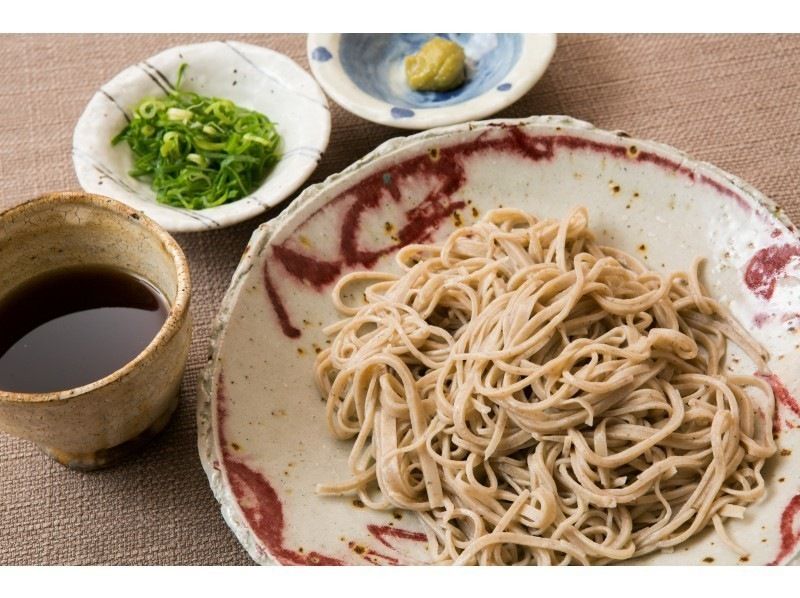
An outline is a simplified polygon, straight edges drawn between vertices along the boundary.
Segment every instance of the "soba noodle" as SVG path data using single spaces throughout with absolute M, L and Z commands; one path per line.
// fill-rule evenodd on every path
M 455 230 L 442 245 L 409 245 L 396 254 L 402 275 L 362 272 L 345 275 L 333 290 L 333 301 L 345 318 L 327 329 L 332 344 L 317 357 L 316 381 L 327 402 L 328 424 L 336 439 L 352 440 L 349 481 L 317 486 L 323 495 L 356 495 L 372 509 L 407 509 L 417 513 L 427 531 L 432 562 L 459 564 L 602 564 L 673 548 L 712 524 L 736 550 L 741 550 L 724 532 L 724 519 L 743 517 L 745 508 L 765 494 L 762 466 L 775 450 L 770 423 L 774 406 L 771 388 L 756 376 L 732 375 L 726 367 L 727 342 L 736 344 L 764 371 L 767 355 L 705 291 L 698 278 L 699 260 L 690 271 L 661 276 L 620 250 L 598 245 L 589 230 L 587 211 L 578 207 L 564 221 L 540 220 L 519 210 L 494 209 L 473 225 Z M 368 283 L 361 306 L 344 302 L 354 287 Z

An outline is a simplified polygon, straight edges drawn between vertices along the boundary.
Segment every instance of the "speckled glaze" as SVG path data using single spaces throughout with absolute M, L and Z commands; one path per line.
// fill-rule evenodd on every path
M 151 343 L 133 360 L 115 372 L 93 383 L 65 391 L 40 394 L 12 393 L 0 390 L 0 430 L 33 441 L 62 464 L 79 469 L 92 469 L 106 466 L 140 446 L 165 426 L 177 406 L 179 389 L 191 338 L 191 321 L 189 312 L 190 288 L 188 265 L 179 246 L 166 232 L 142 214 L 108 198 L 84 193 L 54 193 L 20 205 L 0 214 L 0 299 L 25 281 L 54 269 L 85 264 L 105 265 L 124 269 L 141 276 L 159 288 L 168 300 L 170 307 L 167 320 Z
M 730 521 L 728 531 L 751 555 L 742 560 L 708 530 L 671 552 L 653 554 L 638 561 L 647 564 L 786 564 L 796 556 L 800 539 L 800 371 L 800 243 L 796 229 L 773 203 L 741 180 L 664 145 L 598 129 L 569 117 L 547 116 L 519 120 L 490 121 L 443 128 L 387 142 L 343 172 L 307 189 L 282 215 L 255 231 L 231 284 L 212 332 L 212 357 L 199 388 L 198 425 L 200 456 L 227 523 L 255 560 L 264 564 L 409 564 L 426 562 L 425 541 L 415 517 L 407 513 L 379 513 L 365 509 L 350 498 L 321 498 L 314 493 L 315 483 L 346 479 L 350 443 L 335 441 L 327 430 L 324 404 L 313 384 L 314 353 L 327 342 L 321 327 L 338 319 L 329 297 L 333 282 L 343 273 L 364 268 L 394 270 L 393 255 L 403 243 L 441 239 L 454 229 L 499 206 L 518 207 L 542 217 L 563 218 L 576 203 L 586 205 L 599 240 L 640 256 L 654 270 L 664 272 L 689 268 L 696 255 L 708 258 L 702 274 L 709 291 L 768 349 L 777 406 L 774 424 L 780 452 L 766 466 L 767 496 L 740 521 Z M 752 373 L 754 368 L 741 353 L 729 361 L 738 372 Z
M 312 77 L 287 56 L 265 48 L 233 41 L 217 41 L 171 48 L 126 69 L 102 86 L 90 101 L 76 125 L 73 140 L 73 160 L 80 185 L 88 191 L 112 197 L 143 212 L 170 232 L 194 232 L 228 226 L 256 216 L 284 200 L 302 184 L 315 169 L 327 145 L 330 132 L 330 116 L 326 98 Z M 283 139 L 282 158 L 257 190 L 238 201 L 202 210 L 187 210 L 158 203 L 147 181 L 135 179 L 128 174 L 132 166 L 132 154 L 125 143 L 112 147 L 110 142 L 124 127 L 136 105 L 144 98 L 163 96 L 172 88 L 179 65 L 188 63 L 183 88 L 204 95 L 229 99 L 241 106 L 261 112 L 272 120 Z
M 307 51 L 312 72 L 330 97 L 347 110 L 368 120 L 395 127 L 409 129 L 421 129 L 463 122 L 491 115 L 516 101 L 534 85 L 544 72 L 555 50 L 557 37 L 553 34 L 462 33 L 455 34 L 398 33 L 394 34 L 308 34 Z M 405 81 L 404 57 L 414 53 L 435 34 L 453 40 L 464 47 L 467 63 L 467 80 L 461 87 L 445 92 L 420 92 L 412 90 Z

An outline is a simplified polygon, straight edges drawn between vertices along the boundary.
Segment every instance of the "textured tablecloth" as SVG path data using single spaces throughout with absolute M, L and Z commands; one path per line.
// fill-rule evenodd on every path
M 783 206 L 795 223 L 800 225 L 800 36 L 602 36 L 562 35 L 552 65 L 533 90 L 499 116 L 519 117 L 537 114 L 566 114 L 609 128 L 668 143 L 745 179 Z M 251 561 L 225 525 L 208 485 L 196 451 L 195 390 L 208 348 L 208 329 L 251 231 L 269 215 L 224 230 L 177 237 L 190 262 L 193 290 L 194 337 L 183 384 L 180 408 L 169 427 L 144 452 L 111 469 L 93 473 L 79 473 L 65 469 L 40 453 L 31 443 L 0 434 L 0 564 L 246 564 Z M 73 126 L 95 90 L 125 67 L 173 45 L 210 39 L 240 39 L 288 54 L 307 69 L 304 35 L 232 35 L 0 36 L 0 210 L 48 191 L 78 188 L 70 153 Z M 333 128 L 329 147 L 310 183 L 342 169 L 386 139 L 405 133 L 360 120 L 331 103 Z

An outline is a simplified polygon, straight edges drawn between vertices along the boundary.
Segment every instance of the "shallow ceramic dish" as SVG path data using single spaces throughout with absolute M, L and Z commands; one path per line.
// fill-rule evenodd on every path
M 288 57 L 268 49 L 233 41 L 220 41 L 181 46 L 171 48 L 126 69 L 102 86 L 90 101 L 76 125 L 73 141 L 73 159 L 79 182 L 86 191 L 107 195 L 140 210 L 171 232 L 193 232 L 228 226 L 258 215 L 285 199 L 303 183 L 315 169 L 328 142 L 330 131 L 330 116 L 326 98 L 312 77 Z M 187 210 L 158 203 L 147 181 L 134 179 L 128 173 L 132 166 L 132 154 L 125 143 L 112 147 L 110 141 L 125 125 L 133 109 L 142 98 L 163 96 L 173 86 L 179 64 L 188 63 L 183 88 L 204 95 L 229 99 L 243 107 L 259 111 L 272 120 L 283 139 L 281 160 L 252 194 L 235 202 L 202 210 Z
M 467 60 L 467 80 L 462 86 L 447 92 L 418 92 L 409 88 L 405 79 L 403 58 L 418 51 L 434 34 L 408 33 L 404 34 L 309 34 L 307 41 L 308 60 L 314 75 L 331 98 L 345 109 L 367 120 L 394 127 L 417 130 L 469 121 L 488 116 L 512 104 L 528 91 L 542 76 L 555 50 L 556 34 L 516 34 L 494 33 L 466 34 L 435 34 L 455 41 L 463 46 Z
M 343 172 L 307 189 L 284 213 L 255 232 L 225 298 L 212 334 L 213 356 L 200 384 L 198 418 L 200 456 L 227 522 L 255 560 L 261 563 L 402 564 L 426 562 L 424 535 L 413 514 L 372 512 L 345 498 L 320 498 L 313 493 L 317 482 L 346 479 L 350 443 L 335 441 L 327 430 L 324 406 L 311 379 L 316 350 L 326 342 L 321 327 L 337 319 L 329 297 L 332 284 L 342 273 L 363 268 L 394 269 L 393 256 L 400 243 L 443 238 L 459 223 L 470 223 L 486 211 L 501 205 L 525 209 L 541 217 L 563 218 L 576 203 L 586 205 L 599 240 L 640 256 L 656 271 L 686 270 L 696 256 L 706 256 L 705 281 L 711 294 L 724 303 L 769 351 L 776 399 L 779 452 L 767 469 L 768 496 L 727 528 L 733 537 L 750 551 L 749 564 L 786 563 L 795 556 L 800 538 L 800 407 L 794 398 L 800 393 L 800 245 L 796 229 L 768 199 L 738 179 L 666 146 L 599 129 L 566 117 L 537 117 L 519 121 L 490 121 L 435 130 L 387 142 Z M 684 546 L 640 559 L 645 563 L 743 563 L 709 529 Z M 448 196 L 439 191 L 444 185 L 453 190 Z

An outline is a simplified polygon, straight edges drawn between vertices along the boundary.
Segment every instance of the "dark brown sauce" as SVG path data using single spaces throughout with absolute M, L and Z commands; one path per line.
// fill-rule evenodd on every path
M 166 320 L 169 305 L 162 293 L 150 283 L 125 271 L 105 266 L 90 265 L 60 269 L 30 280 L 11 292 L 0 304 L 0 389 L 11 392 L 38 393 L 60 391 L 85 385 L 107 376 L 135 358 L 154 338 Z

